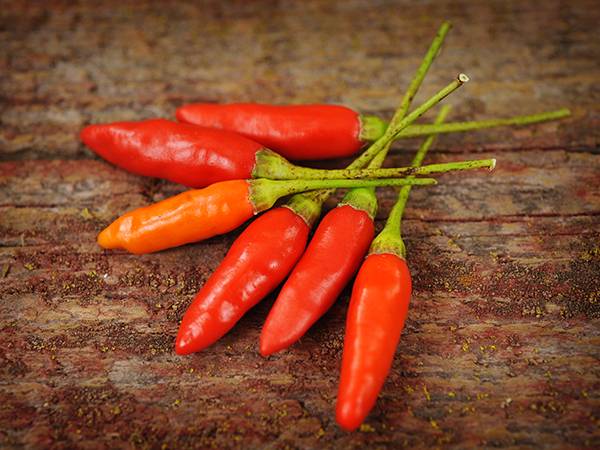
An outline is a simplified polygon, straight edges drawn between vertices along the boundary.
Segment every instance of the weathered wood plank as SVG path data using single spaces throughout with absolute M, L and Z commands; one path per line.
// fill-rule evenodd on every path
M 399 442 L 417 445 L 458 443 L 462 446 L 481 444 L 480 433 L 458 432 L 467 423 L 485 430 L 486 441 L 502 446 L 534 444 L 563 445 L 563 439 L 544 429 L 555 420 L 579 423 L 598 382 L 597 359 L 598 328 L 581 320 L 598 320 L 600 313 L 595 300 L 600 264 L 598 252 L 598 157 L 559 150 L 503 153 L 497 173 L 461 174 L 461 187 L 452 176 L 446 176 L 438 194 L 417 192 L 408 212 L 406 231 L 416 285 L 413 306 L 393 372 L 371 420 L 379 435 L 349 438 L 340 434 L 331 421 L 343 332 L 344 309 L 349 293 L 292 351 L 265 361 L 255 353 L 259 330 L 272 298 L 252 311 L 224 340 L 202 354 L 187 358 L 173 356 L 172 345 L 178 322 L 188 302 L 228 248 L 236 233 L 154 255 L 138 256 L 102 251 L 93 244 L 96 232 L 124 209 L 149 203 L 179 190 L 177 186 L 126 174 L 102 162 L 66 161 L 2 163 L 3 227 L 0 261 L 11 268 L 0 289 L 4 301 L 0 312 L 6 324 L 3 344 L 7 374 L 18 377 L 9 392 L 34 389 L 34 413 L 10 396 L 7 402 L 19 411 L 42 416 L 49 414 L 38 402 L 56 399 L 60 420 L 20 436 L 29 441 L 38 432 L 47 439 L 72 439 L 56 430 L 63 422 L 85 430 L 83 439 L 97 440 L 93 425 L 101 424 L 105 432 L 125 420 L 129 425 L 114 436 L 137 433 L 139 439 L 185 442 L 188 427 L 197 444 L 233 445 L 232 436 L 243 436 L 244 445 L 256 445 L 274 438 L 300 446 L 318 446 L 321 427 L 336 446 Z M 381 208 L 389 208 L 393 196 L 384 190 Z M 524 201 L 507 201 L 517 185 Z M 590 434 L 582 429 L 573 435 L 583 443 Z M 446 161 L 457 156 L 439 154 L 431 161 Z M 208 411 L 204 420 L 191 413 L 199 408 Z M 593 431 L 593 419 L 585 419 Z
M 451 2 L 414 4 L 403 2 L 208 2 L 172 5 L 127 0 L 100 4 L 52 1 L 36 3 L 13 2 L 0 8 L 0 300 L 0 445 L 5 448 L 392 448 L 407 447 L 594 448 L 600 446 L 600 364 L 600 160 L 598 156 L 600 49 L 597 26 L 600 10 L 597 2 Z M 128 174 L 97 160 L 78 142 L 77 133 L 84 123 L 171 115 L 179 104 L 189 101 L 337 102 L 389 117 L 437 25 L 447 17 L 456 24 L 417 102 L 462 70 L 474 79 L 451 99 L 454 117 L 461 120 L 529 113 L 566 106 L 574 109 L 572 119 L 523 129 L 503 129 L 439 138 L 430 162 L 497 155 L 497 171 L 443 176 L 439 187 L 414 190 L 404 227 L 414 281 L 412 306 L 394 366 L 377 405 L 361 433 L 343 433 L 335 424 L 333 414 L 348 292 L 293 349 L 264 360 L 256 351 L 260 328 L 274 296 L 259 304 L 220 342 L 200 354 L 182 358 L 172 352 L 177 325 L 189 301 L 221 259 L 239 232 L 144 257 L 100 250 L 94 243 L 97 232 L 122 212 L 182 191 L 181 186 Z M 418 140 L 402 141 L 388 164 L 407 164 Z M 382 190 L 378 228 L 393 202 L 392 190 Z

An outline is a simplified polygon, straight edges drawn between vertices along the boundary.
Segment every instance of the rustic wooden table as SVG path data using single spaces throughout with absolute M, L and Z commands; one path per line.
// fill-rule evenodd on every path
M 405 447 L 598 448 L 600 444 L 600 159 L 598 155 L 600 104 L 600 5 L 597 1 L 547 2 L 500 1 L 393 2 L 205 2 L 175 3 L 126 0 L 78 3 L 51 0 L 43 2 L 2 2 L 0 13 L 0 442 L 1 448 L 394 448 Z M 97 159 L 78 142 L 77 132 L 87 123 L 172 115 L 178 104 L 195 101 L 335 102 L 389 118 L 438 25 L 448 17 L 455 25 L 416 102 L 440 87 L 462 70 L 473 80 L 451 99 L 454 119 L 489 118 L 571 107 L 571 119 L 527 128 L 497 130 L 440 137 L 432 151 L 430 162 L 496 156 L 499 162 L 496 172 L 443 176 L 439 187 L 415 190 L 404 228 L 415 282 L 410 314 L 392 370 L 376 407 L 360 432 L 345 433 L 336 426 L 333 415 L 348 292 L 303 340 L 288 351 L 264 360 L 257 353 L 258 333 L 273 297 L 251 311 L 221 342 L 199 354 L 180 358 L 173 353 L 173 340 L 184 309 L 238 234 L 143 257 L 97 248 L 95 234 L 122 212 L 183 190 L 180 186 L 127 174 Z M 408 163 L 417 140 L 399 142 L 389 165 Z M 393 200 L 392 192 L 383 190 L 380 225 Z

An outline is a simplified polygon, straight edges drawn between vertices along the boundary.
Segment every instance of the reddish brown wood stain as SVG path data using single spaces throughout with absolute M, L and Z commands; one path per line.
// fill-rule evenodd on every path
M 600 17 L 598 2 L 368 2 L 213 2 L 174 4 L 128 1 L 75 4 L 56 0 L 36 3 L 12 2 L 0 10 L 0 105 L 0 448 L 473 448 L 591 448 L 599 446 L 600 186 L 598 79 L 600 54 L 596 30 Z M 464 70 L 473 80 L 450 99 L 455 119 L 489 118 L 571 107 L 573 118 L 526 129 L 502 129 L 441 137 L 432 152 L 430 162 L 496 155 L 500 163 L 494 173 L 445 174 L 436 188 L 415 189 L 404 228 L 415 283 L 411 310 L 392 371 L 375 409 L 360 432 L 345 434 L 335 424 L 333 414 L 348 292 L 296 347 L 266 360 L 257 355 L 258 336 L 272 297 L 251 311 L 227 337 L 205 352 L 182 359 L 172 349 L 178 322 L 194 294 L 223 257 L 237 233 L 153 255 L 138 256 L 100 250 L 95 243 L 96 233 L 122 212 L 182 191 L 181 186 L 129 175 L 97 160 L 78 142 L 77 133 L 85 123 L 170 116 L 179 104 L 192 101 L 337 102 L 389 118 L 437 26 L 448 17 L 456 25 L 416 102 Z M 418 139 L 399 143 L 389 165 L 408 164 Z M 381 190 L 378 227 L 394 200 L 391 190 Z

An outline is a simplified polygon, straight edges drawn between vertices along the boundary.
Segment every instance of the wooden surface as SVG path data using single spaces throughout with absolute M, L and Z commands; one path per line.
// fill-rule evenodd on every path
M 395 2 L 356 0 L 349 2 L 155 2 L 123 0 L 108 2 L 1 2 L 0 20 L 0 448 L 461 448 L 598 448 L 600 444 L 600 159 L 598 155 L 600 104 L 600 8 L 597 1 L 545 2 L 501 1 Z M 122 212 L 181 191 L 175 184 L 129 175 L 97 159 L 78 142 L 77 133 L 86 123 L 162 116 L 171 117 L 178 104 L 193 101 L 333 102 L 389 118 L 438 25 L 447 17 L 456 25 L 416 102 L 448 82 L 459 70 L 468 73 L 473 81 L 451 97 L 454 119 L 488 118 L 570 107 L 572 119 L 533 127 L 446 136 L 437 141 L 430 162 L 493 156 L 499 158 L 496 172 L 443 176 L 439 187 L 414 190 L 404 229 L 415 286 L 410 314 L 391 373 L 378 402 L 361 431 L 347 434 L 335 425 L 334 409 L 348 291 L 298 345 L 266 360 L 257 354 L 257 338 L 273 296 L 251 311 L 229 335 L 207 351 L 188 357 L 175 356 L 172 343 L 184 309 L 236 237 L 236 232 L 198 244 L 146 256 L 101 251 L 95 244 L 96 233 Z M 389 165 L 407 163 L 418 140 L 399 142 Z M 392 192 L 381 192 L 381 220 L 392 204 Z

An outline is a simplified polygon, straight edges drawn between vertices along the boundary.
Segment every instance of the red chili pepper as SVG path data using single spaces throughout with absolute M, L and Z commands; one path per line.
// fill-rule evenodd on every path
M 185 105 L 177 109 L 176 116 L 179 121 L 209 127 L 237 132 L 264 145 L 293 160 L 313 160 L 343 157 L 355 154 L 366 142 L 376 140 L 384 134 L 387 124 L 377 117 L 371 116 L 362 116 L 353 110 L 343 106 L 317 104 L 313 105 L 301 105 L 281 106 L 253 103 L 219 104 L 200 103 Z
M 349 187 L 416 184 L 422 185 L 435 184 L 435 180 L 427 178 L 410 179 L 343 180 L 297 180 L 277 181 L 264 179 L 250 180 L 233 180 L 216 183 L 204 189 L 188 191 L 149 206 L 139 208 L 120 217 L 99 234 L 98 239 L 99 245 L 105 248 L 123 248 L 133 253 L 148 253 L 209 238 L 229 231 L 239 226 L 255 214 L 270 208 L 278 198 L 292 194 L 309 190 L 342 187 Z
M 220 181 L 252 178 L 252 172 L 256 163 L 256 154 L 265 149 L 262 145 L 234 133 L 189 125 L 161 119 L 133 122 L 121 122 L 86 126 L 81 133 L 81 138 L 84 143 L 106 160 L 135 174 L 162 178 L 193 187 L 203 187 Z
M 373 406 L 390 369 L 407 314 L 412 287 L 410 273 L 404 259 L 394 254 L 370 254 L 359 270 L 353 289 L 347 317 L 340 382 L 336 410 L 336 420 L 345 429 L 354 430 L 361 424 Z
M 199 351 L 215 342 L 230 330 L 245 313 L 278 286 L 295 264 L 305 248 L 310 226 L 305 219 L 314 220 L 319 214 L 321 205 L 304 196 L 295 196 L 303 199 L 310 214 L 302 214 L 302 208 L 298 212 L 291 207 L 281 207 L 268 211 L 252 222 L 236 240 L 224 259 L 196 296 L 184 316 L 176 340 L 176 353 L 183 355 Z
M 282 288 L 264 324 L 260 338 L 260 353 L 265 356 L 286 348 L 298 340 L 333 304 L 349 280 L 356 272 L 374 236 L 374 225 L 372 215 L 376 207 L 376 197 L 365 189 L 356 189 L 351 191 L 355 201 L 345 198 L 343 203 L 329 212 L 320 223 L 308 247 Z
M 401 220 L 411 188 L 407 187 L 401 190 L 384 228 L 371 244 L 369 254 L 360 268 L 353 288 L 347 315 L 341 373 L 336 408 L 336 420 L 345 430 L 354 430 L 362 423 L 374 405 L 391 367 L 407 314 L 412 288 L 411 276 L 405 260 L 406 250 L 400 232 Z M 426 153 L 433 142 L 435 136 L 431 136 L 422 145 L 412 161 L 412 165 L 420 166 Z M 435 122 L 441 123 L 450 109 L 446 107 L 441 110 Z
M 105 159 L 133 173 L 164 178 L 190 186 L 201 187 L 220 181 L 256 178 L 283 179 L 332 179 L 368 177 L 389 177 L 413 174 L 414 168 L 397 168 L 363 171 L 352 168 L 336 170 L 322 170 L 296 166 L 279 155 L 244 137 L 227 131 L 206 128 L 159 119 L 136 122 L 123 122 L 101 125 L 91 125 L 82 130 L 81 137 L 83 141 Z M 392 132 L 378 142 L 379 147 L 393 139 L 396 135 Z M 376 149 L 369 155 L 362 155 L 359 159 L 369 161 Z

